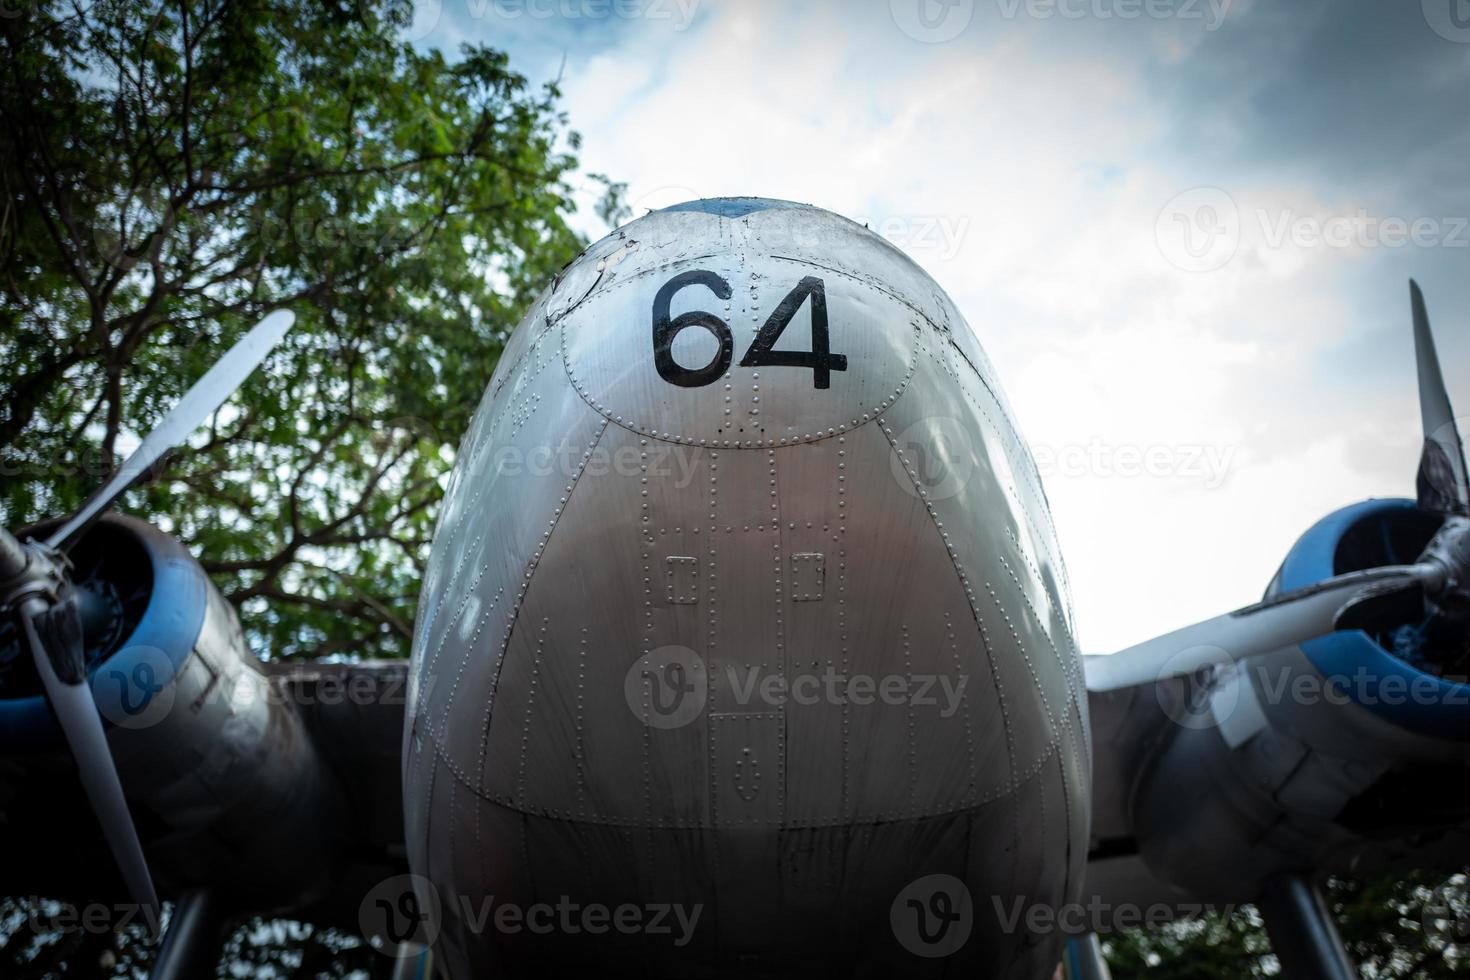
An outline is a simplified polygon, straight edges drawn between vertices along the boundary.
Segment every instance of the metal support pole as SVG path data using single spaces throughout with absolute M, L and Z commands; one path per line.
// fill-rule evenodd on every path
M 157 959 L 150 975 L 150 980 L 191 980 L 214 976 L 220 953 L 223 925 L 217 901 L 210 890 L 200 889 L 184 893 L 176 903 Z
M 410 945 L 399 947 L 399 957 L 395 962 L 391 980 L 432 980 L 432 953 L 429 948 Z
M 1262 914 L 1273 949 L 1280 962 L 1282 976 L 1298 980 L 1358 980 L 1358 973 L 1349 959 L 1329 910 L 1316 884 L 1305 875 L 1288 875 L 1270 882 L 1257 905 Z
M 1087 933 L 1069 938 L 1065 951 L 1066 977 L 1070 980 L 1111 980 L 1111 975 L 1103 955 L 1099 938 L 1096 933 Z

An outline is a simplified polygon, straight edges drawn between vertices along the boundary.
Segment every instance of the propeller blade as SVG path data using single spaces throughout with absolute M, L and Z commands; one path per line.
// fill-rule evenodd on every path
M 142 917 L 150 930 L 159 920 L 159 903 L 110 750 L 82 662 L 81 631 L 74 602 L 64 601 L 51 608 L 38 597 L 25 601 L 19 616 L 29 643 L 34 662 L 73 755 L 88 798 L 131 895 L 146 914 Z
M 1347 573 L 1166 634 L 1110 655 L 1084 658 L 1088 691 L 1105 692 L 1189 675 L 1207 666 L 1239 661 L 1335 632 L 1346 615 L 1361 619 L 1361 610 L 1396 592 L 1435 587 L 1445 575 L 1442 565 L 1425 563 L 1405 566 L 1389 566 Z
M 1444 382 L 1421 290 L 1411 279 L 1410 287 L 1420 404 L 1425 440 L 1416 481 L 1418 504 L 1423 510 L 1450 515 L 1470 516 L 1470 490 L 1463 447 Z
M 267 316 L 254 327 L 199 379 L 118 470 L 107 483 L 91 496 L 78 512 L 50 536 L 46 543 L 52 549 L 66 550 L 99 515 L 149 470 L 164 453 L 178 445 L 213 414 L 280 341 L 294 321 L 294 313 L 279 309 Z

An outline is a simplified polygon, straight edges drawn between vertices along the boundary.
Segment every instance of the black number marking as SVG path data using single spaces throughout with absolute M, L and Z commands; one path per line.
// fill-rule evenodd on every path
M 844 354 L 831 354 L 829 350 L 829 330 L 826 300 L 823 281 L 815 277 L 806 277 L 782 300 L 762 327 L 741 362 L 741 366 L 790 366 L 810 368 L 813 372 L 814 388 L 825 389 L 830 388 L 830 370 L 846 371 L 847 359 Z M 774 349 L 775 344 L 808 296 L 811 304 L 812 351 L 787 351 Z
M 665 381 L 683 387 L 695 387 L 707 385 L 718 379 L 730 366 L 733 356 L 733 339 L 729 326 L 712 313 L 697 311 L 686 312 L 670 320 L 670 305 L 674 294 L 688 285 L 703 284 L 722 300 L 727 300 L 733 295 L 729 283 L 715 273 L 702 270 L 691 270 L 673 277 L 660 288 L 654 300 L 652 330 L 655 366 L 659 374 Z M 685 368 L 676 362 L 672 354 L 673 341 L 682 330 L 694 326 L 704 327 L 719 341 L 719 352 L 710 363 L 696 370 Z
M 728 325 L 712 313 L 692 310 L 671 320 L 669 314 L 672 296 L 684 287 L 693 284 L 704 284 L 722 300 L 728 300 L 732 294 L 730 284 L 714 272 L 694 270 L 679 274 L 664 284 L 656 295 L 653 308 L 653 343 L 656 370 L 664 380 L 682 387 L 697 387 L 710 384 L 728 370 L 733 356 L 733 339 Z M 829 353 L 829 327 L 824 284 L 819 277 L 805 277 L 783 299 L 764 324 L 741 361 L 741 367 L 790 366 L 812 369 L 815 389 L 830 388 L 830 372 L 847 370 L 846 355 Z M 721 346 L 717 356 L 703 368 L 692 370 L 680 366 L 672 357 L 672 344 L 678 333 L 689 326 L 701 326 L 715 336 Z M 776 350 L 774 346 L 801 306 L 810 297 L 813 348 L 809 351 Z

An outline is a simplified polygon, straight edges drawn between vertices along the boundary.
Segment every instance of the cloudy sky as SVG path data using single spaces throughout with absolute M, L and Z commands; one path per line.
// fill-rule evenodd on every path
M 837 0 L 780 4 L 740 0 L 423 0 L 410 36 L 449 51 L 470 40 L 507 48 L 516 68 L 538 82 L 561 76 L 571 125 L 583 135 L 583 166 L 627 183 L 637 213 L 694 197 L 753 194 L 809 202 L 866 222 L 907 251 L 953 296 L 995 363 L 1043 469 L 1071 576 L 1083 648 L 1101 653 L 1256 599 L 1295 536 L 1330 509 L 1369 496 L 1411 496 L 1419 439 L 1406 280 L 1413 274 L 1425 288 L 1452 397 L 1470 413 L 1470 13 L 1459 0 L 1267 3 L 1238 0 Z M 607 232 L 587 210 L 584 228 L 594 238 Z

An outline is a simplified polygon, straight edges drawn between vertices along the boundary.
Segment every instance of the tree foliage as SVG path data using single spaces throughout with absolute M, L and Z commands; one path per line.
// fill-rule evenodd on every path
M 537 290 L 584 244 L 567 223 L 577 140 L 556 105 L 557 89 L 533 90 L 495 49 L 467 46 L 453 59 L 403 43 L 396 33 L 412 10 L 390 0 L 212 0 L 174 5 L 134 0 L 11 6 L 1 18 L 0 203 L 0 508 L 12 528 L 70 511 L 95 487 L 196 378 L 266 311 L 288 306 L 299 319 L 285 344 L 197 438 L 126 499 L 125 507 L 181 537 L 242 612 L 254 647 L 269 656 L 402 655 L 407 651 L 421 567 L 443 478 L 505 337 Z
M 1351 959 L 1365 980 L 1426 980 L 1470 976 L 1470 893 L 1465 876 L 1426 873 L 1327 882 L 1327 897 Z M 1119 933 L 1105 940 L 1104 949 L 1115 980 L 1232 980 L 1280 976 L 1259 912 L 1253 906 L 1242 906 L 1228 913 L 1218 913 L 1164 927 Z
M 468 46 L 453 59 L 403 43 L 396 34 L 412 11 L 398 0 L 225 0 L 170 5 L 137 0 L 8 5 L 0 14 L 0 356 L 0 516 L 15 527 L 74 509 L 198 376 L 267 310 L 289 306 L 299 319 L 288 340 L 204 432 L 127 497 L 127 507 L 186 541 L 242 612 L 256 650 L 278 657 L 406 654 L 421 568 L 441 484 L 505 337 L 537 290 L 583 246 L 567 222 L 577 141 L 558 109 L 555 86 L 535 92 L 496 50 Z M 1353 956 L 1367 978 L 1465 976 L 1470 914 L 1463 877 L 1421 876 L 1398 881 L 1333 882 L 1330 897 Z M 1248 906 L 1229 915 L 1111 937 L 1106 946 L 1117 979 L 1184 980 L 1274 976 L 1278 971 L 1258 915 Z M 220 975 L 340 976 L 382 973 L 385 964 L 354 940 L 289 923 L 252 921 L 227 946 Z M 77 961 L 92 975 L 140 976 L 150 954 L 136 939 L 30 930 L 23 924 L 37 903 L 0 903 L 0 967 L 41 977 Z M 622 213 L 614 183 L 597 210 L 609 222 Z

